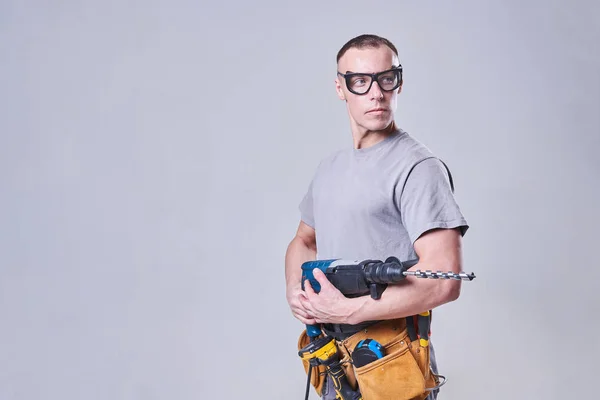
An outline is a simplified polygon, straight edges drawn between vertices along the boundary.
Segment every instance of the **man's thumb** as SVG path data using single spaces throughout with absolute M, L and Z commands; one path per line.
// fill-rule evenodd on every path
M 331 285 L 331 284 L 321 269 L 316 268 L 313 270 L 313 274 L 315 278 L 321 285 L 321 286 L 326 285 Z

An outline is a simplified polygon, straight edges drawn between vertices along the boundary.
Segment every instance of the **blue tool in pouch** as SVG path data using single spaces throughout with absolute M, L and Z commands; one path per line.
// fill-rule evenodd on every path
M 355 367 L 360 367 L 368 364 L 372 362 L 385 356 L 385 351 L 383 347 L 380 343 L 373 339 L 368 338 L 362 340 L 358 342 L 352 354 L 352 361 Z

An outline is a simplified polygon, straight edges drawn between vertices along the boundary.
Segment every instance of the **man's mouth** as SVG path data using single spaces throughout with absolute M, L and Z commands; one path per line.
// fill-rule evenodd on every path
M 381 113 L 389 111 L 385 108 L 375 108 L 368 111 L 366 112 L 369 113 Z

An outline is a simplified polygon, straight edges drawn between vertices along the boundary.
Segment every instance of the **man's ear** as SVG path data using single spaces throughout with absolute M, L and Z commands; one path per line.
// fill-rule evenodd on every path
M 402 82 L 399 87 L 398 90 L 398 92 L 396 93 L 400 94 L 402 90 L 403 84 L 403 82 Z
M 345 95 L 341 86 L 341 84 L 338 78 L 336 78 L 335 81 L 336 91 L 340 100 L 346 100 Z

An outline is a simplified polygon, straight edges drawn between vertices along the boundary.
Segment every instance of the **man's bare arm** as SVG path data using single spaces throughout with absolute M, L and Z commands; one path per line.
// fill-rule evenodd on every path
M 286 297 L 291 309 L 293 315 L 298 319 L 305 324 L 312 324 L 316 323 L 302 305 L 300 299 L 305 297 L 304 293 L 301 288 L 301 274 L 302 276 L 301 265 L 306 261 L 316 260 L 316 237 L 315 230 L 304 222 L 300 221 L 296 234 L 288 246 L 286 253 L 285 262 Z
M 462 281 L 450 280 L 437 280 L 409 277 L 403 282 L 396 285 L 389 285 L 379 300 L 374 300 L 369 296 L 365 296 L 348 300 L 350 313 L 348 317 L 348 323 L 356 324 L 364 321 L 400 318 L 436 308 L 441 305 L 459 299 Z M 419 269 L 424 270 L 461 272 L 462 266 L 462 245 L 460 232 L 456 229 L 436 229 L 427 232 L 415 241 L 414 247 L 420 261 L 409 270 Z

